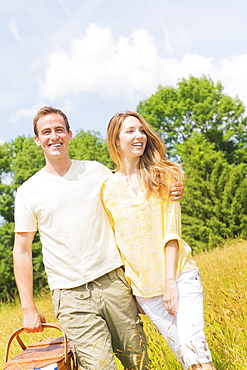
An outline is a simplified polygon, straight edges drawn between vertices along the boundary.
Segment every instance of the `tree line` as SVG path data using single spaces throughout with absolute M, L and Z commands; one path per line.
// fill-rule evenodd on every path
M 191 246 L 194 252 L 204 251 L 212 248 L 223 242 L 226 238 L 247 237 L 247 172 L 246 168 L 247 156 L 247 120 L 243 103 L 237 98 L 232 98 L 225 93 L 221 82 L 215 83 L 208 77 L 196 78 L 192 76 L 178 82 L 176 87 L 159 86 L 157 92 L 147 99 L 139 103 L 136 109 L 147 121 L 163 139 L 166 144 L 169 158 L 181 162 L 185 173 L 185 193 L 181 202 L 182 214 L 183 237 Z M 12 254 L 14 239 L 14 198 L 17 187 L 44 166 L 44 158 L 42 150 L 35 143 L 31 137 L 19 136 L 14 140 L 0 146 L 0 214 L 1 218 L 0 231 L 0 301 L 12 300 L 17 292 L 13 273 Z M 115 166 L 109 156 L 106 142 L 98 132 L 80 130 L 70 143 L 70 155 L 72 159 L 97 160 L 113 170 Z M 34 277 L 34 288 L 37 292 L 44 288 L 48 288 L 42 260 L 41 244 L 37 233 L 33 247 Z

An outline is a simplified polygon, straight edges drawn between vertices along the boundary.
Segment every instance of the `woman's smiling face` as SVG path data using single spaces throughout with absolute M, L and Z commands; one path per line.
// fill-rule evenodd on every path
M 128 116 L 123 122 L 121 128 L 119 132 L 118 138 L 116 141 L 116 146 L 117 146 L 121 156 L 131 158 L 140 157 L 144 152 L 146 145 L 147 141 L 147 137 L 141 123 L 137 118 L 133 116 Z

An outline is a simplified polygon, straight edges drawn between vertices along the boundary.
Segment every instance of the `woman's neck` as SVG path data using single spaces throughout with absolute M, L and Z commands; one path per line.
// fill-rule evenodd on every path
M 121 163 L 125 165 L 121 167 L 119 171 L 124 177 L 127 182 L 136 195 L 137 195 L 139 190 L 140 184 L 140 175 L 138 169 L 138 165 L 139 161 L 127 160 Z
M 138 173 L 138 167 L 140 159 L 139 157 L 132 158 L 124 157 L 125 158 L 121 158 L 121 165 L 119 171 L 120 172 L 126 176 L 130 176 Z

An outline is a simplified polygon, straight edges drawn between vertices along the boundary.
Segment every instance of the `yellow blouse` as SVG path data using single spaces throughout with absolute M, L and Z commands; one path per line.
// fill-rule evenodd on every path
M 189 271 L 197 268 L 194 260 L 191 255 L 191 249 L 189 245 L 181 239 L 181 218 L 179 202 L 168 199 L 166 201 L 152 197 L 147 200 L 145 196 L 145 190 L 141 186 L 137 195 L 135 194 L 121 173 L 117 173 L 106 180 L 102 187 L 102 201 L 110 219 L 115 235 L 116 240 L 125 268 L 125 274 L 132 287 L 134 295 L 145 297 L 153 297 L 164 293 L 165 265 L 165 256 L 164 247 L 169 240 L 178 240 L 179 246 L 179 259 L 177 271 L 177 277 L 180 273 Z

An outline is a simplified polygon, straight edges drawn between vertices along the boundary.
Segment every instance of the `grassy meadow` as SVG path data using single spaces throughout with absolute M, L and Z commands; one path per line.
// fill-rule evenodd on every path
M 247 241 L 239 240 L 227 243 L 224 247 L 217 248 L 209 252 L 202 253 L 194 257 L 200 270 L 202 282 L 204 289 L 205 317 L 205 330 L 215 365 L 217 370 L 240 370 L 247 369 L 247 249 Z M 149 343 L 149 353 L 152 361 L 151 370 L 181 370 L 182 368 L 178 363 L 163 339 L 144 314 L 142 315 Z M 12 332 L 22 326 L 22 313 L 19 304 L 2 304 L 0 307 L 0 368 L 2 368 L 6 344 L 8 339 Z M 36 298 L 36 303 L 39 310 L 45 315 L 47 322 L 56 322 L 52 312 L 51 301 L 50 294 L 45 292 Z M 30 335 L 23 333 L 22 337 L 24 342 L 30 343 L 38 340 L 42 337 L 39 333 Z M 13 342 L 12 350 L 10 356 L 11 357 L 20 352 L 20 348 L 17 342 Z M 60 335 L 55 329 L 46 329 L 46 337 Z M 124 368 L 119 364 L 119 370 Z

